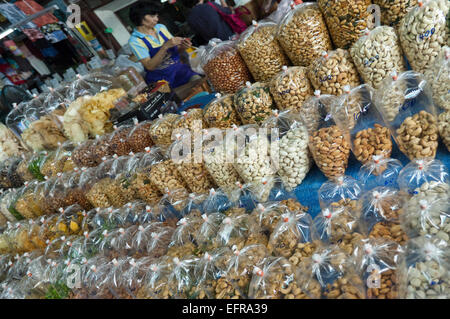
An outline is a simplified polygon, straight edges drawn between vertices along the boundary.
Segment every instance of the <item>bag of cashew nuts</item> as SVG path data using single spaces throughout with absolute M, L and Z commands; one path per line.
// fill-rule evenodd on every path
M 279 25 L 277 33 L 277 39 L 294 65 L 307 67 L 317 58 L 321 55 L 322 52 L 332 50 L 332 44 L 325 21 L 317 3 L 303 3 L 301 2 L 295 6 L 291 4 L 291 10 L 285 16 Z
M 239 90 L 234 97 L 234 102 L 235 108 L 243 124 L 260 124 L 270 116 L 273 108 L 275 110 L 275 105 L 269 91 L 269 86 L 265 83 L 257 82 L 252 85 L 250 82 L 247 82 L 245 87 Z
M 383 84 L 376 93 L 375 99 L 377 107 L 382 115 L 385 122 L 389 127 L 393 137 L 400 149 L 410 160 L 424 158 L 434 158 L 438 145 L 438 120 L 436 108 L 433 103 L 431 91 L 430 87 L 423 75 L 414 71 L 407 71 L 398 76 L 395 72 L 389 77 L 384 80 Z
M 365 84 L 350 90 L 349 86 L 344 87 L 345 94 L 341 95 L 333 107 L 333 117 L 340 129 L 344 132 L 344 136 L 350 145 L 355 156 L 363 165 L 371 159 L 373 155 L 381 155 L 386 158 L 390 157 L 392 149 L 392 144 L 388 127 L 384 123 L 382 116 L 376 107 L 373 100 L 374 96 L 374 91 L 372 87 Z
M 169 113 L 163 114 L 165 115 L 160 114 L 157 119 L 154 120 L 150 128 L 150 132 L 151 138 L 155 145 L 159 146 L 163 149 L 166 148 L 172 144 L 172 133 L 174 129 L 174 123 L 179 119 L 180 115 Z
M 277 106 L 281 110 L 291 109 L 295 111 L 299 111 L 307 98 L 313 95 L 314 91 L 307 77 L 307 70 L 303 67 L 291 67 L 283 66 L 282 71 L 269 82 L 269 86 L 270 92 Z
M 385 238 L 394 241 L 400 245 L 404 245 L 408 239 L 407 235 L 402 228 L 400 220 L 402 215 L 404 212 L 405 197 L 403 193 L 396 189 L 387 187 L 377 187 L 362 196 L 360 200 L 361 204 L 361 225 L 365 233 L 371 238 Z
M 207 128 L 208 126 L 205 121 L 203 117 L 203 110 L 199 108 L 194 108 L 187 111 L 181 112 L 181 116 L 174 122 L 173 127 L 172 135 L 179 134 L 183 135 L 188 131 L 191 135 L 191 139 L 194 140 L 195 134 L 201 133 L 202 129 Z
M 434 104 L 446 111 L 450 110 L 450 93 L 448 89 L 450 86 L 450 46 L 443 46 L 440 51 L 434 62 L 425 72 L 425 77 L 427 81 L 430 85 L 432 90 Z
M 374 0 L 372 2 L 380 7 L 381 15 L 381 24 L 390 26 L 398 28 L 400 22 L 403 17 L 411 10 L 417 5 L 417 0 L 398 0 L 394 1 L 388 0 Z
M 450 267 L 449 263 L 450 253 L 450 249 L 447 242 L 434 236 L 425 236 L 412 239 L 407 244 L 405 253 L 401 259 L 399 269 L 400 281 L 399 297 L 407 299 L 448 299 L 450 295 L 450 282 L 449 271 Z
M 289 61 L 275 37 L 277 29 L 277 24 L 270 22 L 259 22 L 253 21 L 251 26 L 243 33 L 241 35 L 237 45 L 238 50 L 250 71 L 255 81 L 262 82 L 270 80 L 275 75 L 281 71 L 283 65 L 289 65 Z
M 448 169 L 445 164 L 438 160 L 426 159 L 423 160 L 415 160 L 406 165 L 400 172 L 398 178 L 398 183 L 401 190 L 409 195 L 416 195 L 423 190 L 416 190 L 424 184 L 434 183 L 447 184 L 450 182 Z M 426 190 L 429 188 L 427 185 Z
M 219 93 L 216 93 L 216 98 L 206 105 L 203 111 L 203 116 L 205 121 L 209 127 L 222 129 L 231 128 L 233 124 L 240 126 L 241 122 L 235 110 L 234 105 L 234 95 L 229 94 L 223 96 Z
M 318 167 L 326 177 L 332 179 L 344 175 L 348 164 L 348 160 L 350 153 L 350 145 L 344 137 L 344 133 L 336 124 L 331 113 L 332 105 L 336 103 L 336 97 L 329 95 L 320 95 L 320 91 L 317 90 L 314 97 L 312 97 L 306 101 L 300 113 L 300 116 L 304 125 L 308 131 L 309 141 L 308 143 L 309 149 Z
M 390 158 L 386 158 L 381 155 L 373 155 L 371 159 L 363 165 L 361 167 L 358 173 L 358 179 L 363 187 L 364 190 L 367 191 L 379 186 L 398 188 L 399 187 L 397 181 L 398 176 L 403 167 L 400 161 L 395 159 Z
M 320 206 L 322 209 L 331 206 L 349 206 L 353 209 L 358 209 L 356 203 L 362 194 L 362 188 L 359 181 L 350 176 L 341 176 L 336 179 L 327 181 L 319 188 L 318 194 Z
M 401 21 L 398 31 L 401 44 L 407 58 L 414 71 L 424 73 L 432 64 L 441 51 L 441 47 L 450 45 L 450 41 L 448 23 L 448 12 L 450 9 L 450 3 L 445 0 L 434 0 L 426 1 L 418 0 L 418 6 L 414 7 Z
M 360 35 L 368 26 L 370 16 L 369 7 L 371 4 L 371 0 L 318 0 L 318 4 L 324 16 L 329 31 L 335 47 L 347 49 L 358 39 Z
M 365 29 L 365 34 L 356 42 L 352 46 L 349 50 L 353 61 L 365 83 L 377 89 L 381 86 L 383 80 L 394 70 L 398 72 L 402 72 L 406 71 L 406 67 L 401 47 L 396 33 L 394 28 L 387 26 L 379 26 L 370 31 Z
M 210 42 L 211 44 L 202 56 L 201 65 L 205 73 L 206 77 L 210 80 L 212 85 L 217 92 L 228 94 L 234 93 L 239 89 L 244 86 L 246 82 L 252 80 L 250 73 L 244 61 L 236 48 L 236 43 L 233 41 Z
M 355 260 L 356 269 L 361 275 L 365 283 L 367 297 L 371 299 L 398 299 L 399 281 L 398 274 L 399 258 L 403 252 L 401 246 L 390 240 L 382 238 L 369 238 L 361 241 L 355 250 L 353 256 Z
M 294 253 L 299 243 L 306 243 L 316 239 L 316 232 L 311 217 L 308 213 L 300 212 L 293 212 L 285 211 L 281 216 L 281 217 L 270 236 L 269 242 L 267 246 L 269 253 L 275 256 L 281 256 L 289 259 Z
M 336 245 L 322 246 L 318 247 L 312 256 L 304 259 L 298 268 L 297 284 L 301 290 L 305 292 L 308 297 L 314 299 L 365 299 L 365 291 L 363 281 L 361 277 L 355 270 L 353 259 Z

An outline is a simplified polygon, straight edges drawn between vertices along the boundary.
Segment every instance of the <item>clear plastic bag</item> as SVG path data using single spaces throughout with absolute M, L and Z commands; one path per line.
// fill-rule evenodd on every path
M 152 227 L 155 229 L 150 234 L 151 239 L 147 242 L 146 251 L 148 255 L 154 258 L 160 258 L 166 254 L 172 238 L 174 230 L 172 227 Z M 149 226 L 151 230 L 153 230 L 151 226 Z
M 331 205 L 333 206 L 340 205 L 349 206 L 353 209 L 356 209 L 356 203 L 362 194 L 362 190 L 359 182 L 350 176 L 342 176 L 337 179 L 333 181 L 328 181 L 323 184 L 319 189 L 318 193 L 319 201 L 321 208 L 325 208 Z
M 114 127 L 114 132 L 111 133 L 109 139 L 107 143 L 109 147 L 109 153 L 116 154 L 119 156 L 125 156 L 129 154 L 132 150 L 131 146 L 128 141 L 128 136 L 131 131 L 133 127 L 125 124 L 119 127 Z
M 153 142 L 151 136 L 150 129 L 153 124 L 153 121 L 146 121 L 138 123 L 137 119 L 134 119 L 134 126 L 131 130 L 127 138 L 127 141 L 130 147 L 132 152 L 137 153 L 144 152 L 147 147 L 153 147 Z
M 165 159 L 157 163 L 154 164 L 151 169 L 150 180 L 153 185 L 157 187 L 162 194 L 164 194 L 168 191 L 174 191 L 179 189 L 187 191 L 187 186 L 184 181 L 178 172 L 176 166 L 171 159 Z
M 25 146 L 22 141 L 21 142 L 8 127 L 1 123 L 0 124 L 0 161 L 5 161 L 8 157 L 19 156 L 29 151 Z
M 282 218 L 282 216 L 286 211 L 287 207 L 283 205 L 279 202 L 268 202 L 264 203 L 259 203 L 256 207 L 252 212 L 251 215 L 258 223 L 264 232 L 271 234 L 276 228 L 279 222 Z
M 153 121 L 150 130 L 151 137 L 155 145 L 162 147 L 162 148 L 170 146 L 172 143 L 172 133 L 174 129 L 174 123 L 179 119 L 179 115 L 170 113 L 168 113 L 163 115 L 159 115 L 157 119 Z
M 269 88 L 268 84 L 257 82 L 253 84 L 247 82 L 245 87 L 239 90 L 234 97 L 234 103 L 236 110 L 243 124 L 260 124 L 271 115 L 272 109 L 276 108 L 269 92 Z
M 365 83 L 377 89 L 381 86 L 383 80 L 394 70 L 401 72 L 406 71 L 406 67 L 399 41 L 394 28 L 382 25 L 370 31 L 365 29 L 365 34 L 355 42 L 349 50 L 353 60 L 361 76 Z
M 374 155 L 381 155 L 386 158 L 389 158 L 392 150 L 392 144 L 389 130 L 373 101 L 374 91 L 370 86 L 364 84 L 350 90 L 348 87 L 344 88 L 345 94 L 341 96 L 333 107 L 333 117 L 349 143 L 356 158 L 364 165 Z
M 398 188 L 398 184 L 397 182 L 398 176 L 403 167 L 400 161 L 390 158 L 385 158 L 382 156 L 374 155 L 371 160 L 362 165 L 358 173 L 358 179 L 363 186 L 364 190 L 370 190 L 378 186 L 381 186 Z
M 289 65 L 289 61 L 278 42 L 275 38 L 277 25 L 271 22 L 263 22 L 259 23 L 252 21 L 253 25 L 248 28 L 245 32 L 241 34 L 237 47 L 248 68 L 256 81 L 267 81 L 280 71 L 283 65 Z
M 196 281 L 194 275 L 194 269 L 196 264 L 198 263 L 199 259 L 193 256 L 186 256 L 181 260 L 175 257 L 172 262 L 173 264 L 172 269 L 169 275 L 169 279 L 168 284 L 170 290 L 175 299 L 185 299 L 195 297 Z
M 80 114 L 81 107 L 92 97 L 88 96 L 82 96 L 71 102 L 63 117 L 63 123 L 64 133 L 71 141 L 78 142 L 83 142 L 89 138 L 89 131 L 90 127 L 88 123 L 83 120 Z
M 136 169 L 136 176 L 132 179 L 131 184 L 131 188 L 135 191 L 137 198 L 142 200 L 149 204 L 155 204 L 161 199 L 162 195 L 158 188 L 152 184 L 151 179 L 152 165 L 157 162 L 161 159 L 161 155 L 157 151 L 157 149 L 152 149 L 146 148 L 146 153 L 142 156 L 137 168 Z
M 373 3 L 379 6 L 381 10 L 381 24 L 386 25 L 392 26 L 398 28 L 400 22 L 405 15 L 417 5 L 417 0 L 402 0 L 394 2 L 387 0 L 373 0 Z
M 438 118 L 438 127 L 441 138 L 448 150 L 450 151 L 450 110 L 448 110 L 441 113 Z
M 332 44 L 325 21 L 319 8 L 316 3 L 301 3 L 296 6 L 291 5 L 291 10 L 287 13 L 279 24 L 277 35 L 277 39 L 294 65 L 307 67 L 312 62 L 321 55 L 322 51 L 327 51 L 332 49 Z
M 449 250 L 448 243 L 438 238 L 425 236 L 412 239 L 407 243 L 405 254 L 401 258 L 399 270 L 400 282 L 399 297 L 407 299 L 448 299 L 449 295 L 449 278 L 448 274 L 449 268 L 448 262 L 449 258 Z
M 370 16 L 369 7 L 371 4 L 371 0 L 319 0 L 318 4 L 323 14 L 329 30 L 332 40 L 336 47 L 341 48 L 349 48 L 359 37 L 359 36 L 368 26 Z
M 87 75 L 83 76 L 78 75 L 74 82 L 70 83 L 70 88 L 68 91 L 68 99 L 72 101 L 81 96 L 90 95 L 92 96 L 100 92 L 103 92 L 118 84 L 113 76 L 103 73 L 98 72 L 94 72 Z
M 217 92 L 228 94 L 234 93 L 239 89 L 244 86 L 247 81 L 251 81 L 251 75 L 237 49 L 234 41 L 228 41 L 218 42 L 210 41 L 211 45 L 207 49 L 201 58 L 201 66 L 212 85 Z
M 222 96 L 219 92 L 216 95 L 216 99 L 213 100 L 206 105 L 203 111 L 203 116 L 205 120 L 209 127 L 215 127 L 221 129 L 231 128 L 233 124 L 238 125 L 242 124 L 234 108 L 234 95 L 230 95 L 232 94 Z
M 269 84 L 270 92 L 278 108 L 281 110 L 291 109 L 295 111 L 300 110 L 305 100 L 309 97 L 313 95 L 314 90 L 307 77 L 307 69 L 303 67 L 289 67 L 283 66 L 282 70 L 279 74 L 272 78 Z
M 17 168 L 21 162 L 21 158 L 11 157 L 0 163 L 0 187 L 5 189 L 10 188 L 16 188 L 22 186 L 24 182 L 21 177 L 17 172 Z
M 211 214 L 204 214 L 201 216 L 203 220 L 202 224 L 199 227 L 195 233 L 193 234 L 195 242 L 202 251 L 207 251 L 209 247 L 213 247 L 213 242 L 219 230 L 224 218 L 227 217 L 221 213 L 213 213 Z
M 397 76 L 395 72 L 389 77 L 384 80 L 382 85 L 376 94 L 377 107 L 382 115 L 385 122 L 389 127 L 393 137 L 402 152 L 410 159 L 424 158 L 428 157 L 433 158 L 435 157 L 438 144 L 438 139 L 437 112 L 432 100 L 432 95 L 429 85 L 422 74 L 412 71 L 407 71 Z
M 187 111 L 187 112 L 183 111 L 180 116 L 173 125 L 173 131 L 172 135 L 180 133 L 183 134 L 186 132 L 183 130 L 188 130 L 191 135 L 192 140 L 195 134 L 201 132 L 203 128 L 207 128 L 206 122 L 204 121 L 202 109 L 194 108 Z
M 338 49 L 334 51 L 322 51 L 322 56 L 313 61 L 309 66 L 307 71 L 308 77 L 311 83 L 316 90 L 320 90 L 324 94 L 339 96 L 343 93 L 343 87 L 349 84 L 351 88 L 360 85 L 359 74 L 351 58 L 350 53 L 346 50 Z
M 448 1 L 442 0 L 432 0 L 426 2 L 419 0 L 417 6 L 404 16 L 400 23 L 398 31 L 401 44 L 407 58 L 413 69 L 417 72 L 424 73 L 428 67 L 430 67 L 439 53 L 442 46 L 449 45 L 449 32 L 446 17 L 450 8 Z
M 450 93 L 448 92 L 448 88 L 450 85 L 450 46 L 443 46 L 440 51 L 439 55 L 438 55 L 433 63 L 425 72 L 425 77 L 431 88 L 435 105 L 447 111 L 450 111 Z

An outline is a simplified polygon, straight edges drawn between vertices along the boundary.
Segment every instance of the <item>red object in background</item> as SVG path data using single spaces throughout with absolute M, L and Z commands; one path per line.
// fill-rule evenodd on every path
M 21 10 L 27 15 L 32 15 L 41 11 L 45 9 L 44 8 L 33 0 L 21 0 L 23 1 L 18 1 L 13 4 L 18 7 Z M 41 27 L 47 24 L 53 23 L 57 23 L 58 19 L 52 14 L 48 13 L 32 21 L 39 27 Z
M 2 63 L 4 64 L 0 64 L 0 72 L 1 72 L 15 85 L 20 85 L 26 83 L 26 81 L 21 78 L 19 74 L 8 64 Z

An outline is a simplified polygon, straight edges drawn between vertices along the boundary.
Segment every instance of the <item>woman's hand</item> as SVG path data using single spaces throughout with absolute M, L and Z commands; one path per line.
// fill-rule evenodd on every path
M 169 49 L 175 46 L 181 45 L 183 41 L 183 38 L 179 37 L 173 37 L 164 43 L 163 46 L 167 49 Z
M 190 39 L 188 38 L 184 38 L 181 44 L 180 43 L 180 48 L 183 50 L 185 50 L 192 46 L 192 43 Z

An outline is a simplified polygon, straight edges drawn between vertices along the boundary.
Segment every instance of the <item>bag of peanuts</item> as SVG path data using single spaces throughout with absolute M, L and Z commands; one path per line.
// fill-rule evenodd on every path
M 356 158 L 363 164 L 370 160 L 373 155 L 381 155 L 386 158 L 389 158 L 392 150 L 392 144 L 388 127 L 384 123 L 382 116 L 373 102 L 374 90 L 369 86 L 365 84 L 350 90 L 349 86 L 344 87 L 345 94 L 341 95 L 333 107 L 333 117 L 341 131 L 343 131 L 345 138 L 349 143 Z
M 272 111 L 275 107 L 273 100 L 270 94 L 268 84 L 259 82 L 254 83 L 253 85 L 249 82 L 247 82 L 245 87 L 239 90 L 234 97 L 234 102 L 235 108 L 243 124 L 260 124 L 270 116 Z
M 370 238 L 385 238 L 394 241 L 400 245 L 404 245 L 408 239 L 407 235 L 402 228 L 400 221 L 401 216 L 404 212 L 405 197 L 401 192 L 396 189 L 385 187 L 377 187 L 362 196 L 360 200 L 361 204 L 361 224 L 364 231 Z
M 243 33 L 241 35 L 237 44 L 237 48 L 250 71 L 255 81 L 262 82 L 270 80 L 273 76 L 280 72 L 283 65 L 289 65 L 289 61 L 275 37 L 276 37 L 277 25 L 271 22 L 259 22 L 253 21 L 251 26 Z
M 417 5 L 417 0 L 399 0 L 395 1 L 387 0 L 373 0 L 373 3 L 379 6 L 381 13 L 381 24 L 391 26 L 397 29 L 402 18 Z
M 350 176 L 341 176 L 334 180 L 330 180 L 323 183 L 318 192 L 320 207 L 325 208 L 331 205 L 336 206 L 342 206 L 340 205 L 349 206 L 352 208 L 356 208 L 351 202 L 356 203 L 362 194 L 362 189 L 360 184 L 357 180 Z
M 360 35 L 368 26 L 370 14 L 368 9 L 371 4 L 371 0 L 319 0 L 318 4 L 324 16 L 329 31 L 335 47 L 347 49 L 358 39 Z
M 203 116 L 205 121 L 209 127 L 214 128 L 224 129 L 232 127 L 233 124 L 238 125 L 242 124 L 235 110 L 234 105 L 234 95 L 229 94 L 223 96 L 219 93 L 216 93 L 216 98 L 207 104 L 203 110 Z
M 174 129 L 174 123 L 179 119 L 179 115 L 170 113 L 163 114 L 158 115 L 158 118 L 153 121 L 150 130 L 151 138 L 155 145 L 159 146 L 163 149 L 171 145 L 172 143 L 172 132 Z
M 137 119 L 135 118 L 133 119 L 134 125 L 130 131 L 127 137 L 127 142 L 132 152 L 137 153 L 144 152 L 147 147 L 153 147 L 153 142 L 151 136 L 150 129 L 154 123 L 151 121 L 144 121 L 139 123 Z
M 353 61 L 365 83 L 377 89 L 381 86 L 383 80 L 394 70 L 401 73 L 406 71 L 406 67 L 399 41 L 394 28 L 387 26 L 379 26 L 370 31 L 367 28 L 364 35 L 355 42 L 349 50 Z
M 445 164 L 438 160 L 426 159 L 421 160 L 413 160 L 400 171 L 398 178 L 398 183 L 401 190 L 409 195 L 417 195 L 416 189 L 425 183 L 449 183 L 449 172 Z
M 448 242 L 433 236 L 424 236 L 409 240 L 405 252 L 400 262 L 399 273 L 400 281 L 399 297 L 407 299 L 448 299 L 450 294 L 449 262 L 450 252 Z
M 291 109 L 294 110 L 300 110 L 305 100 L 309 97 L 313 95 L 314 90 L 307 77 L 306 68 L 302 67 L 291 67 L 283 66 L 282 70 L 280 73 L 273 77 L 269 84 L 270 92 L 277 106 L 281 110 Z
M 369 238 L 361 241 L 358 245 L 353 254 L 355 261 L 357 273 L 359 272 L 365 283 L 367 297 L 371 299 L 398 299 L 399 281 L 398 275 L 399 257 L 404 253 L 399 245 L 392 241 L 381 238 Z
M 363 281 L 361 277 L 355 270 L 353 259 L 336 245 L 322 246 L 317 248 L 312 256 L 304 259 L 298 268 L 297 284 L 300 288 L 309 298 L 316 299 L 365 299 L 365 291 Z
M 210 41 L 211 44 L 202 56 L 201 65 L 205 73 L 206 77 L 210 80 L 215 91 L 226 94 L 230 94 L 234 93 L 239 89 L 244 86 L 246 82 L 252 80 L 250 73 L 244 61 L 236 48 L 236 43 L 233 41 L 214 42 Z
M 299 1 L 296 6 L 291 5 L 291 10 L 287 13 L 279 24 L 277 34 L 277 39 L 294 65 L 308 67 L 317 57 L 318 59 L 323 51 L 328 51 L 332 49 L 332 45 L 325 21 L 317 3 L 303 3 Z
M 114 130 L 110 135 L 110 137 L 107 143 L 110 149 L 108 153 L 118 154 L 116 155 L 120 156 L 128 155 L 132 150 L 131 146 L 128 141 L 128 136 L 133 128 L 133 125 L 129 124 L 125 124 L 118 127 L 114 125 Z
M 399 187 L 397 182 L 398 176 L 403 167 L 400 161 L 395 159 L 390 158 L 386 158 L 381 155 L 373 155 L 372 158 L 363 165 L 361 167 L 358 173 L 358 179 L 365 190 L 367 191 L 379 186 L 398 188 Z
M 270 253 L 276 256 L 281 256 L 286 258 L 290 258 L 293 255 L 298 243 L 310 242 L 316 237 L 315 229 L 310 215 L 306 213 L 300 212 L 295 213 L 286 211 L 281 217 L 270 236 L 269 242 L 267 246 Z
M 232 204 L 226 193 L 220 189 L 216 189 L 212 188 L 207 196 L 202 203 L 201 211 L 205 214 L 222 213 L 228 209 L 232 206 Z
M 407 71 L 398 76 L 395 72 L 389 77 L 384 80 L 383 84 L 376 93 L 375 99 L 377 102 L 377 107 L 382 115 L 385 122 L 389 127 L 392 135 L 400 149 L 410 160 L 422 158 L 434 158 L 438 145 L 438 119 L 436 109 L 433 103 L 430 87 L 422 74 L 412 71 Z
M 432 65 L 435 59 L 439 54 L 441 47 L 450 45 L 447 17 L 450 6 L 449 2 L 445 0 L 434 0 L 426 1 L 418 0 L 418 6 L 414 7 L 401 21 L 398 31 L 401 44 L 407 58 L 414 71 L 423 73 Z
M 425 77 L 431 88 L 435 105 L 446 111 L 450 110 L 450 92 L 447 90 L 450 85 L 450 46 L 443 46 L 440 51 L 439 55 L 438 55 L 433 63 L 425 72 Z M 443 139 L 445 138 L 441 136 Z

